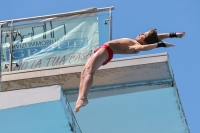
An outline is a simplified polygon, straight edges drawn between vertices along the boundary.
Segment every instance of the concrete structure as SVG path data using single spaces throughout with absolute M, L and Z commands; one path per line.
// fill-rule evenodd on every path
M 94 75 L 94 82 L 89 95 L 90 104 L 79 113 L 76 116 L 78 122 L 83 133 L 97 133 L 102 132 L 98 129 L 103 128 L 108 129 L 103 132 L 108 133 L 113 132 L 117 133 L 126 132 L 137 132 L 144 133 L 148 132 L 161 133 L 189 133 L 185 116 L 182 107 L 171 68 L 170 69 L 169 59 L 167 53 L 150 55 L 130 57 L 131 58 L 114 59 L 108 64 L 100 68 Z M 60 84 L 64 92 L 67 96 L 68 101 L 74 106 L 77 95 L 80 78 L 80 73 L 83 67 L 83 63 L 79 65 L 71 66 L 60 66 L 37 69 L 8 72 L 4 72 L 2 75 L 2 91 L 13 91 L 13 90 Z M 135 112 L 130 110 L 137 106 Z M 115 105 L 116 102 L 120 104 Z M 119 100 L 120 96 L 122 100 Z M 131 102 L 131 104 L 126 104 Z
M 111 61 L 108 65 L 102 67 L 95 73 L 94 78 L 93 88 L 105 87 L 117 85 L 125 85 L 134 83 L 141 84 L 145 84 L 150 85 L 157 81 L 162 85 L 166 87 L 172 86 L 172 82 L 173 78 L 170 70 L 167 53 L 158 54 L 145 56 L 137 56 L 129 58 L 115 59 Z M 2 90 L 10 90 L 35 87 L 49 85 L 57 84 L 61 84 L 64 91 L 74 90 L 78 89 L 80 78 L 80 73 L 82 69 L 84 64 L 69 66 L 58 66 L 45 68 L 26 70 L 7 72 L 2 73 Z

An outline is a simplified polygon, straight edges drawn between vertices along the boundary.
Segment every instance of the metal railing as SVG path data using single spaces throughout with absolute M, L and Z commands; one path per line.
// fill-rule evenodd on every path
M 62 17 L 67 17 L 77 15 L 89 13 L 96 12 L 109 11 L 114 10 L 114 8 L 112 5 L 111 7 L 99 8 L 90 8 L 79 10 L 76 11 L 63 13 L 55 14 L 40 16 L 30 17 L 26 18 L 22 18 L 9 20 L 0 21 L 0 23 L 7 24 L 7 23 L 18 22 L 29 21 L 41 19 L 45 19 L 57 17 L 57 18 Z
M 0 26 L 3 25 L 10 25 L 10 33 L 9 31 L 10 37 L 10 52 L 9 63 L 7 63 L 8 68 L 9 66 L 9 71 L 12 71 L 12 68 L 13 64 L 19 65 L 17 64 L 12 62 L 13 52 L 13 37 L 14 29 L 13 24 L 16 23 L 21 22 L 25 22 L 29 21 L 46 19 L 39 22 L 43 22 L 47 20 L 56 19 L 72 16 L 76 15 L 80 15 L 90 13 L 101 12 L 105 11 L 109 11 L 109 19 L 106 20 L 109 21 L 109 40 L 112 40 L 112 10 L 114 10 L 114 8 L 112 5 L 111 7 L 97 8 L 90 8 L 79 10 L 76 11 L 63 13 L 55 14 L 40 16 L 24 18 L 8 20 L 0 21 Z M 0 51 L 2 51 L 2 41 L 0 36 L 0 42 L 1 44 Z M 1 30 L 1 26 L 0 28 L 0 32 L 2 32 Z

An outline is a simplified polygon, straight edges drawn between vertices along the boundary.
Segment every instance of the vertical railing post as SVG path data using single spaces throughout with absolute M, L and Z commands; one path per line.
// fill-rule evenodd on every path
M 0 71 L 0 90 L 1 92 L 2 84 L 2 79 L 1 74 L 2 72 L 1 73 L 2 69 L 1 64 L 2 58 L 1 60 L 2 56 L 2 29 L 1 29 L 3 24 L 1 22 L 0 24 L 0 68 L 1 66 Z
M 109 13 L 109 23 L 110 21 L 109 25 L 110 23 L 109 28 L 109 40 L 112 40 L 112 8 L 110 8 Z
M 10 52 L 9 65 L 9 71 L 12 71 L 12 61 L 13 51 L 12 53 L 13 49 L 13 21 L 11 22 L 10 31 Z

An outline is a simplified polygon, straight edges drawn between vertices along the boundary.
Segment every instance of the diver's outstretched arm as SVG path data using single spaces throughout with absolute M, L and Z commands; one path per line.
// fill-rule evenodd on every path
M 168 38 L 182 38 L 185 34 L 187 32 L 179 32 L 181 33 L 177 32 L 173 32 L 169 33 L 160 33 L 158 34 L 158 38 L 161 40 Z

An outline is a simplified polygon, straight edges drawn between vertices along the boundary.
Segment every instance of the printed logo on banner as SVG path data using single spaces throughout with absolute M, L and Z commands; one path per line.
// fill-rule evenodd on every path
M 33 42 L 23 43 L 17 42 L 13 47 L 13 60 L 16 60 L 28 57 L 32 55 L 37 55 L 46 53 L 50 52 L 54 52 L 64 50 L 68 50 L 79 49 L 84 47 L 87 46 L 88 42 L 88 38 L 86 37 L 84 38 L 78 38 L 74 39 L 64 40 L 59 43 L 53 40 L 45 40 L 37 42 Z M 9 58 L 9 52 L 7 49 L 6 53 L 7 61 Z

